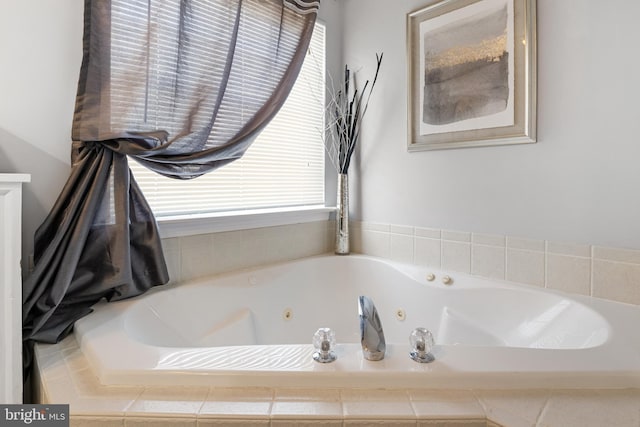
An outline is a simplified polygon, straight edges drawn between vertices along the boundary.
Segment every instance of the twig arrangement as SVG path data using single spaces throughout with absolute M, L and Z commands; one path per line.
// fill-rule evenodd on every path
M 327 103 L 327 123 L 324 134 L 326 151 L 339 174 L 347 174 L 352 157 L 360 135 L 361 124 L 367 110 L 372 91 L 375 86 L 383 57 L 383 52 L 379 56 L 376 52 L 377 65 L 374 78 L 369 87 L 370 80 L 366 80 L 363 88 L 359 92 L 355 79 L 355 74 L 345 65 L 343 86 L 336 92 L 332 92 Z M 353 78 L 353 86 L 350 84 Z

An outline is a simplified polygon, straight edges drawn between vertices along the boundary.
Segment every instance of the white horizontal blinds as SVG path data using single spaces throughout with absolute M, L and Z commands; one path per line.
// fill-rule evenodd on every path
M 226 141 L 235 135 L 238 129 L 237 124 L 243 123 L 257 111 L 264 104 L 271 94 L 270 88 L 274 88 L 289 63 L 275 60 L 278 55 L 278 48 L 287 49 L 291 52 L 295 52 L 295 46 L 286 46 L 287 36 L 279 40 L 281 13 L 274 14 L 272 8 L 274 1 L 250 1 L 243 4 L 244 11 L 240 18 L 240 28 L 227 88 L 216 121 L 212 130 L 211 137 L 214 141 Z
M 324 203 L 324 146 L 322 140 L 324 105 L 324 27 L 316 25 L 307 56 L 295 85 L 285 104 L 278 114 L 261 134 L 242 159 L 243 179 L 249 184 L 243 188 L 246 201 L 251 200 L 253 207 L 281 205 L 286 206 Z
M 177 139 L 186 134 L 205 130 L 208 126 L 222 80 L 236 17 L 234 1 L 192 1 L 186 2 L 171 0 L 111 0 L 111 59 L 110 66 L 111 126 L 112 130 L 146 131 L 163 130 L 169 133 L 169 139 Z
M 128 162 L 155 215 L 161 216 L 259 208 L 324 204 L 324 149 L 321 134 L 324 124 L 324 83 L 325 27 L 318 23 L 315 27 L 308 54 L 296 83 L 284 106 L 251 146 L 243 158 L 203 176 L 190 180 L 176 180 L 164 177 L 148 170 L 134 161 Z M 237 48 L 238 63 L 247 64 L 249 76 L 245 77 L 239 72 L 234 75 L 227 89 L 233 96 L 234 102 L 223 102 L 218 120 L 212 131 L 216 140 L 227 138 L 231 135 L 223 129 L 233 128 L 234 115 L 249 114 L 252 108 L 253 95 L 243 82 L 243 78 L 257 78 L 269 79 L 270 72 L 264 72 L 266 65 L 261 64 L 259 55 L 255 54 L 256 46 L 249 47 L 239 42 Z M 274 48 L 272 46 L 263 46 L 257 50 Z M 245 20 L 261 18 L 242 17 Z M 257 2 L 257 9 L 263 2 Z

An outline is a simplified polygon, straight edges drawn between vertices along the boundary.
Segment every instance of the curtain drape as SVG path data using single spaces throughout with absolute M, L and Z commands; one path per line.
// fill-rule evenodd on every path
M 70 176 L 52 210 L 35 234 L 34 269 L 23 285 L 23 340 L 25 344 L 25 367 L 30 364 L 29 344 L 35 341 L 56 343 L 71 331 L 74 322 L 91 311 L 91 306 L 102 298 L 113 301 L 138 295 L 169 280 L 155 218 L 128 168 L 127 156 L 163 175 L 180 179 L 194 178 L 240 158 L 256 136 L 282 106 L 300 70 L 313 29 L 320 0 L 85 0 L 83 54 L 73 124 L 72 166 Z

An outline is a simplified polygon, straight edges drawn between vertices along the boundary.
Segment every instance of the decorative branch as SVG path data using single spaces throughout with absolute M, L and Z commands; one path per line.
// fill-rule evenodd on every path
M 339 174 L 347 174 L 360 134 L 362 121 L 366 113 L 373 90 L 377 81 L 383 58 L 383 52 L 379 56 L 376 52 L 377 63 L 374 78 L 369 86 L 370 80 L 366 81 L 360 92 L 356 86 L 355 77 L 346 65 L 341 89 L 335 91 L 332 84 L 331 93 L 326 107 L 328 123 L 326 125 L 323 136 L 327 153 Z M 350 88 L 352 76 L 354 80 L 354 87 Z

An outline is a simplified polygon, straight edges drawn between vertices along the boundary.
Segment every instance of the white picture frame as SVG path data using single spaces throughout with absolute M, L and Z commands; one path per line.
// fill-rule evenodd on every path
M 408 151 L 415 151 L 536 142 L 536 0 L 442 0 L 407 15 L 408 81 Z

